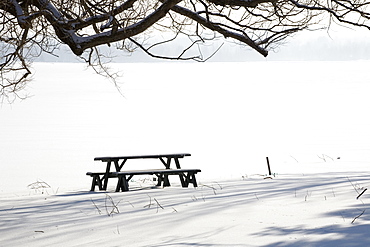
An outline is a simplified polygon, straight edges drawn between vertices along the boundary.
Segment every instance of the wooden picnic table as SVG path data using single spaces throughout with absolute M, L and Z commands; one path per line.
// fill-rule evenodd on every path
M 119 156 L 97 157 L 93 159 L 96 161 L 100 161 L 106 163 L 106 167 L 105 172 L 96 173 L 88 172 L 87 175 L 93 176 L 93 181 L 91 189 L 93 192 L 95 186 L 99 186 L 99 190 L 107 190 L 108 180 L 110 178 L 118 177 L 119 179 L 117 186 L 117 191 L 119 186 L 122 190 L 126 190 L 126 187 L 122 187 L 120 181 L 126 183 L 134 175 L 139 175 L 138 171 L 130 174 L 129 171 L 121 172 L 122 169 L 127 160 L 134 159 L 159 159 L 166 169 L 161 172 L 157 169 L 151 170 L 142 170 L 139 174 L 153 174 L 157 175 L 159 179 L 158 183 L 163 181 L 165 186 L 169 186 L 168 175 L 172 175 L 176 174 L 180 176 L 180 180 L 183 186 L 183 187 L 187 187 L 188 184 L 191 183 L 196 187 L 195 174 L 201 170 L 197 169 L 188 169 L 186 170 L 182 169 L 180 164 L 179 159 L 188 156 L 192 155 L 188 153 L 178 153 L 176 154 L 168 154 L 146 155 L 123 156 Z M 176 169 L 171 169 L 171 163 L 174 159 Z M 112 163 L 114 164 L 115 171 L 111 171 Z M 170 169 L 172 171 L 164 171 Z M 127 179 L 126 176 L 130 176 Z

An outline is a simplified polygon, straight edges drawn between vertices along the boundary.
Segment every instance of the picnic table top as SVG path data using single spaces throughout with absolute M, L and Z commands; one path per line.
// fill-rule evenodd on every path
M 146 155 L 140 155 L 122 156 L 115 156 L 99 157 L 95 157 L 94 159 L 95 161 L 99 161 L 99 160 L 104 162 L 106 161 L 124 159 L 138 159 L 157 158 L 182 158 L 186 156 L 191 156 L 191 154 L 187 153 L 179 153 L 175 154 L 164 154 Z

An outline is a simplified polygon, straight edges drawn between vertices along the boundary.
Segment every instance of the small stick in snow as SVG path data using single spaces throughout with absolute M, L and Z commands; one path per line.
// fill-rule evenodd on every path
M 267 156 L 266 159 L 268 168 L 269 176 L 271 176 L 272 175 L 270 166 L 269 159 Z
M 255 196 L 258 201 L 259 199 L 256 193 L 254 193 Z
M 365 192 L 366 190 L 367 192 L 367 188 L 365 188 L 357 197 L 356 199 L 360 199 L 358 198 L 361 197 Z
M 297 163 L 299 163 L 297 159 L 291 155 L 289 156 L 294 159 Z
M 100 215 L 101 215 L 101 211 L 95 203 L 91 197 L 91 200 L 96 209 L 98 210 L 99 214 Z
M 158 206 L 162 209 L 164 209 L 157 200 L 157 199 L 154 198 L 155 202 L 156 200 L 157 206 L 157 213 L 158 211 Z
M 351 224 L 353 224 L 357 218 L 358 219 L 361 215 L 362 216 L 366 210 L 363 210 L 361 213 L 352 220 Z
M 202 184 L 204 185 L 201 186 L 207 187 L 213 189 L 214 195 L 216 195 L 216 191 L 217 189 L 211 186 Z
M 152 203 L 152 199 L 151 196 L 150 196 L 147 194 L 150 199 L 150 200 L 149 204 L 144 206 L 144 208 L 152 208 L 150 207 L 155 204 Z
M 344 222 L 345 222 L 345 219 L 342 213 L 340 213 Z
M 223 189 L 221 185 L 217 182 L 215 182 L 219 187 L 221 191 Z
M 128 203 L 134 208 L 134 205 L 129 201 L 125 201 Z
M 307 189 L 307 193 L 305 197 L 305 201 L 307 201 L 307 199 L 310 195 L 311 196 L 308 190 Z

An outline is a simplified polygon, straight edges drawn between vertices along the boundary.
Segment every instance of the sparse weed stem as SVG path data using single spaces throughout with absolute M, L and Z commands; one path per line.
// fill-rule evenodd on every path
M 150 199 L 149 204 L 145 205 L 144 208 L 152 208 L 150 207 L 155 205 L 157 206 L 157 210 L 156 213 L 158 213 L 159 209 L 160 208 L 164 210 L 164 207 L 160 204 L 156 198 L 153 198 L 153 200 L 157 203 L 152 203 L 152 198 L 151 196 L 147 194 L 147 195 L 149 198 Z
M 318 158 L 319 158 L 323 160 L 325 162 L 327 162 L 327 159 L 331 159 L 333 161 L 335 160 L 331 157 L 325 154 L 320 155 L 322 156 L 318 155 L 317 154 Z
M 42 180 L 38 179 L 37 181 L 26 186 L 30 189 L 35 191 L 36 192 L 41 192 L 43 195 L 45 192 L 48 196 L 49 194 L 47 190 L 48 189 L 52 188 L 51 187 L 49 184 Z M 57 190 L 58 191 L 59 187 Z
M 296 158 L 291 155 L 289 156 L 296 161 L 298 164 L 299 162 Z
M 100 215 L 101 215 L 101 211 L 97 205 L 95 203 L 91 197 L 91 200 L 94 206 L 97 210 L 99 214 Z
M 147 195 L 149 198 L 150 199 L 149 204 L 145 205 L 144 208 L 152 208 L 150 207 L 155 204 L 152 203 L 152 199 L 150 195 Z
M 358 190 L 360 189 L 358 184 L 354 185 L 356 184 L 353 184 L 349 177 L 347 177 L 348 180 L 354 189 L 357 193 L 358 194 L 360 194 Z
M 344 222 L 345 222 L 345 217 L 344 217 L 342 212 L 340 212 L 341 215 Z
M 356 192 L 357 192 L 358 196 L 356 197 L 357 201 L 367 190 L 368 189 L 364 187 L 358 184 L 359 183 L 353 184 L 352 182 L 349 178 L 348 176 L 347 178 L 348 180 Z M 360 201 L 364 204 L 361 200 Z
M 194 195 L 190 198 L 194 201 L 198 201 L 198 198 Z M 201 198 L 205 203 L 205 199 L 206 197 L 203 193 Z
M 308 197 L 310 197 L 312 193 L 307 190 L 307 192 L 305 196 L 305 201 L 307 201 Z
M 202 198 L 205 203 L 205 200 L 206 196 L 202 194 Z
M 165 208 L 160 204 L 156 198 L 154 198 L 155 202 L 156 202 L 158 207 L 157 206 L 157 211 L 158 213 L 158 208 L 159 206 L 162 210 L 163 209 Z
M 121 200 L 116 203 L 115 203 L 113 199 L 110 195 L 106 194 L 104 195 L 106 195 L 104 203 L 104 206 L 107 216 L 113 216 L 113 214 L 117 214 L 120 213 L 118 206 L 118 205 L 121 201 Z M 101 214 L 102 216 L 102 211 L 94 201 L 91 197 L 90 199 L 94 206 L 97 210 L 100 216 Z
M 117 225 L 116 230 L 117 234 L 120 235 L 119 225 Z
M 134 205 L 129 201 L 125 201 L 132 206 L 133 209 L 134 207 Z
M 113 216 L 111 215 L 120 213 L 119 209 L 118 208 L 118 204 L 119 204 L 121 200 L 116 203 L 114 202 L 112 197 L 110 195 L 106 194 L 105 202 L 105 206 L 106 212 L 108 216 Z
M 218 194 L 216 192 L 217 189 L 211 186 L 205 186 L 210 188 L 214 190 L 213 191 L 214 195 Z
M 217 189 L 213 186 L 202 184 L 202 187 L 206 187 L 212 189 L 215 196 L 217 194 L 216 191 Z M 221 188 L 222 190 L 222 187 Z
M 357 194 L 356 200 L 358 200 L 367 190 L 368 189 L 364 187 L 359 185 L 358 183 L 354 184 L 349 178 L 348 176 L 347 178 L 348 180 L 356 192 L 357 192 L 358 196 Z M 365 213 L 366 209 L 359 209 L 360 213 L 356 216 L 355 216 L 351 222 L 351 224 L 355 224 L 353 223 Z M 365 205 L 363 201 L 360 198 L 361 203 L 364 205 Z
M 142 185 L 148 184 L 152 185 L 150 186 L 155 185 L 156 178 L 154 176 L 153 178 L 149 179 L 151 178 L 146 178 L 135 180 L 131 180 L 129 181 L 136 182 L 139 184 L 140 188 L 144 188 L 144 186 Z
M 256 193 L 254 193 L 256 199 L 259 200 L 259 199 Z
M 219 187 L 221 191 L 223 188 L 218 182 L 213 182 L 216 183 Z

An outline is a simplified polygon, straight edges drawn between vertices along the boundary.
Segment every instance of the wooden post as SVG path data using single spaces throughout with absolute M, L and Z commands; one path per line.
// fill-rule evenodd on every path
M 267 157 L 266 156 L 267 164 L 270 177 L 272 175 L 269 162 L 269 158 Z

